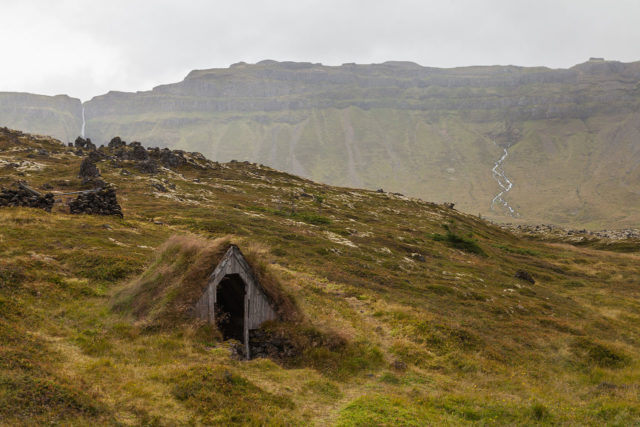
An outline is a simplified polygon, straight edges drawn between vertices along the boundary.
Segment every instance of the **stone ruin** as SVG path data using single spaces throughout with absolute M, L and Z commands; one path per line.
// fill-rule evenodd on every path
M 90 138 L 86 138 L 86 139 L 79 136 L 80 137 L 77 137 L 74 143 L 74 144 L 76 148 L 92 150 L 96 150 L 96 145 L 92 143 L 91 139 Z
M 115 215 L 122 218 L 123 216 L 122 211 L 116 197 L 116 190 L 112 187 L 108 187 L 100 189 L 87 191 L 80 193 L 75 199 L 69 202 L 70 214 Z
M 50 212 L 54 204 L 54 195 L 51 193 L 42 194 L 19 182 L 17 190 L 5 189 L 3 188 L 0 192 L 0 207 L 5 207 L 16 206 L 38 208 L 46 210 L 44 211 Z
M 99 177 L 100 177 L 100 172 L 95 163 L 99 160 L 98 156 L 94 155 L 93 151 L 89 156 L 85 157 L 82 162 L 80 167 L 79 176 L 85 184 Z

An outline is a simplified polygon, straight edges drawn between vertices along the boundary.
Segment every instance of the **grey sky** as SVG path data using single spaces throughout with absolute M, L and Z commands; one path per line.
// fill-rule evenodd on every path
M 180 81 L 191 69 L 223 67 L 238 61 L 255 62 L 265 59 L 307 61 L 335 65 L 346 62 L 371 63 L 405 59 L 429 66 L 447 67 L 483 64 L 545 65 L 556 68 L 572 66 L 596 55 L 626 62 L 640 60 L 640 0 L 591 0 L 453 0 L 449 1 L 413 0 L 313 0 L 216 1 L 184 0 L 0 0 L 3 20 L 0 29 L 0 91 L 24 91 L 46 94 L 64 93 L 86 100 L 110 90 L 147 90 L 158 84 Z

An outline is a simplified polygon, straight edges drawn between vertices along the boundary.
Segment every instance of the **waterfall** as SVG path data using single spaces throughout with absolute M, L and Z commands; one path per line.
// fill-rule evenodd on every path
M 82 118 L 81 137 L 84 138 L 85 138 L 85 129 L 86 125 L 85 116 L 85 109 L 83 104 L 82 106 Z
M 491 210 L 494 210 L 494 205 L 498 203 L 508 210 L 509 215 L 516 217 L 520 215 L 508 204 L 508 202 L 502 197 L 512 189 L 513 184 L 506 176 L 502 166 L 508 155 L 507 149 L 503 147 L 503 154 L 495 163 L 492 169 L 492 175 L 497 182 L 501 190 L 493 199 L 491 203 Z M 494 145 L 498 146 L 493 140 Z

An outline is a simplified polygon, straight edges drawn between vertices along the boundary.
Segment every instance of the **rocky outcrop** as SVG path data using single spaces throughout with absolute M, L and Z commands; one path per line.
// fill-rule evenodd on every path
M 133 93 L 113 92 L 97 97 L 85 104 L 91 116 L 102 122 L 103 117 L 124 117 L 131 115 L 168 113 L 225 112 L 256 113 L 354 107 L 367 110 L 377 108 L 439 112 L 464 112 L 468 119 L 476 121 L 503 120 L 506 116 L 513 120 L 532 120 L 558 118 L 583 118 L 598 112 L 631 111 L 638 107 L 638 99 L 633 95 L 634 83 L 640 76 L 640 63 L 627 64 L 613 61 L 589 62 L 565 70 L 540 67 L 493 66 L 440 69 L 404 62 L 389 62 L 369 65 L 347 64 L 337 67 L 306 63 L 264 61 L 257 64 L 246 64 L 241 67 L 192 71 L 182 82 L 159 86 L 150 91 Z
M 539 237 L 545 239 L 565 239 L 577 241 L 582 241 L 592 239 L 625 240 L 640 240 L 640 230 L 635 228 L 628 228 L 616 230 L 603 230 L 595 231 L 584 229 L 572 229 L 550 224 L 538 224 L 534 225 L 524 224 L 515 224 L 507 223 L 499 225 L 503 228 L 516 233 L 521 234 Z
M 171 169 L 176 169 L 185 165 L 197 168 L 203 168 L 210 163 L 201 153 L 190 153 L 180 150 L 171 150 L 167 148 L 161 149 L 157 147 L 150 148 L 146 148 L 139 142 L 135 141 L 128 144 L 119 137 L 113 137 L 107 147 L 102 147 L 97 151 L 107 157 L 113 157 L 113 161 L 131 161 L 135 163 L 137 168 L 140 172 L 152 174 L 157 173 L 160 167 L 165 167 Z
M 79 136 L 78 136 L 74 142 L 74 146 L 77 148 L 90 150 L 94 150 L 96 149 L 96 145 L 92 143 L 91 139 L 90 138 L 86 138 L 86 139 Z
M 108 145 L 108 148 L 113 149 L 117 149 L 121 147 L 125 147 L 126 146 L 126 142 L 122 140 L 119 136 L 115 136 L 117 137 L 112 138 Z

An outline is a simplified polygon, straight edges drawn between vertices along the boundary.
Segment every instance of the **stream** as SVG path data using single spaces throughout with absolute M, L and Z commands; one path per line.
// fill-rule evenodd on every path
M 516 217 L 520 215 L 508 204 L 504 197 L 512 188 L 513 184 L 507 177 L 503 169 L 503 164 L 508 156 L 508 152 L 506 148 L 503 148 L 503 155 L 496 161 L 492 170 L 493 177 L 497 182 L 501 190 L 493 199 L 491 203 L 491 210 L 494 210 L 494 205 L 499 204 L 508 210 L 509 215 Z M 498 146 L 494 140 L 493 143 Z
M 85 128 L 86 124 L 85 117 L 85 109 L 83 104 L 82 109 L 82 123 L 81 132 L 81 136 L 84 140 L 85 136 Z

